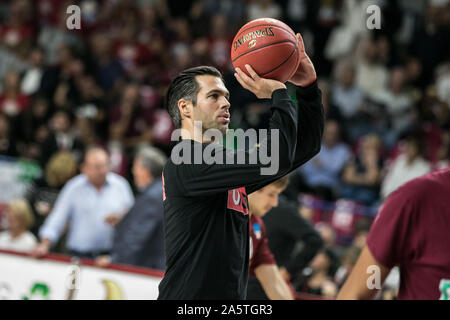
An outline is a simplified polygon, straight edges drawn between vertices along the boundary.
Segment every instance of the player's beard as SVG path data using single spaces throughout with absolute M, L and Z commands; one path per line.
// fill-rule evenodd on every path
M 225 135 L 228 129 L 228 124 L 225 124 L 220 121 L 218 115 L 214 115 L 211 119 L 211 116 L 207 115 L 205 116 L 207 117 L 198 117 L 200 118 L 195 121 L 201 121 L 202 130 L 202 134 L 203 134 L 209 129 L 216 129 L 218 130 L 223 134 L 221 135 Z

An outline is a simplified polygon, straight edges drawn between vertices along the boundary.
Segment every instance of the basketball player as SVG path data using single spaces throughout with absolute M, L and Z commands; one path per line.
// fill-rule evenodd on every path
M 449 299 L 450 289 L 450 179 L 450 168 L 430 173 L 410 181 L 399 188 L 389 196 L 379 212 L 369 233 L 366 244 L 352 272 L 339 293 L 337 299 L 370 299 L 377 293 L 390 271 L 394 266 L 398 265 L 400 269 L 400 286 L 397 299 L 418 299 L 423 300 L 434 299 Z
M 257 146 L 244 153 L 245 164 L 236 164 L 237 151 L 227 149 L 216 143 L 204 140 L 196 135 L 197 125 L 201 120 L 201 134 L 210 129 L 216 129 L 225 135 L 230 121 L 229 93 L 219 71 L 214 68 L 205 66 L 192 68 L 181 72 L 170 85 L 166 97 L 166 107 L 177 127 L 182 129 L 181 140 L 173 149 L 171 159 L 167 162 L 163 172 L 163 186 L 166 264 L 166 273 L 159 286 L 159 299 L 245 299 L 246 288 L 249 271 L 249 221 L 247 195 L 286 175 L 319 152 L 324 123 L 324 115 L 320 91 L 317 86 L 315 68 L 305 52 L 301 38 L 299 34 L 300 66 L 290 81 L 297 86 L 298 112 L 287 91 L 285 84 L 278 81 L 259 77 L 250 65 L 246 65 L 249 76 L 237 68 L 235 75 L 240 84 L 261 99 L 271 99 L 271 110 L 270 129 L 278 129 L 279 141 L 272 138 L 272 131 L 268 130 L 267 138 L 258 144 L 270 146 L 272 142 L 278 145 L 279 153 L 270 155 L 279 159 L 278 172 L 272 175 L 261 175 L 261 169 L 268 166 L 262 163 Z M 208 164 L 204 163 L 196 164 L 195 157 L 206 150 L 213 150 L 215 157 L 223 160 L 223 164 L 218 163 Z M 183 158 L 188 156 L 190 160 L 175 164 L 174 150 L 182 150 Z M 256 151 L 256 163 L 249 161 Z
M 286 187 L 289 180 L 288 176 L 284 176 L 278 180 L 253 193 L 248 196 L 250 220 L 250 276 L 256 276 L 264 291 L 267 297 L 272 300 L 294 300 L 293 292 L 284 279 L 277 265 L 273 255 L 268 246 L 268 241 L 264 223 L 261 218 L 269 211 L 278 205 L 278 196 Z

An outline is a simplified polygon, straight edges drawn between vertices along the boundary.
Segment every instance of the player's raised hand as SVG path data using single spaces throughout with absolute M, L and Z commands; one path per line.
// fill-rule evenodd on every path
M 239 83 L 246 89 L 250 91 L 255 94 L 258 98 L 263 99 L 270 99 L 273 91 L 283 88 L 285 89 L 286 87 L 283 83 L 276 80 L 263 78 L 258 75 L 253 69 L 250 65 L 246 64 L 245 66 L 250 76 L 246 75 L 243 71 L 238 68 L 236 68 L 235 76 Z
M 298 40 L 298 47 L 300 58 L 300 62 L 296 72 L 294 74 L 289 81 L 298 86 L 306 87 L 313 83 L 317 78 L 316 72 L 314 66 L 312 62 L 306 53 L 302 37 L 298 32 L 296 36 Z

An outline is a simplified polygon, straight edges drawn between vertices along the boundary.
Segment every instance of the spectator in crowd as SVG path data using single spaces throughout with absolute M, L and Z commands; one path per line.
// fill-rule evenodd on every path
M 93 56 L 94 74 L 97 82 L 103 90 L 110 90 L 116 85 L 118 80 L 124 76 L 124 71 L 122 65 L 119 60 L 113 57 L 111 40 L 109 39 L 107 35 L 101 33 L 97 33 L 91 36 L 91 45 Z
M 346 122 L 350 125 L 352 120 L 354 121 L 362 105 L 364 97 L 362 90 L 360 89 L 355 81 L 355 69 L 354 65 L 346 60 L 341 60 L 337 65 L 336 76 L 337 80 L 332 89 L 331 101 L 333 105 L 337 107 L 340 113 L 345 120 L 349 120 Z
M 119 25 L 118 35 L 117 39 L 113 45 L 113 52 L 115 53 L 115 57 L 119 60 L 126 74 L 131 78 L 138 81 L 144 78 L 145 72 L 145 65 L 151 62 L 153 57 L 148 47 L 140 43 L 136 39 L 137 31 L 137 25 L 132 20 L 128 20 Z
M 33 251 L 34 256 L 39 257 L 48 253 L 51 247 L 59 238 L 66 224 L 70 220 L 66 247 L 71 255 L 88 258 L 94 258 L 102 254 L 109 254 L 112 246 L 114 227 L 133 204 L 134 200 L 130 186 L 125 179 L 109 171 L 109 158 L 107 152 L 95 146 L 87 150 L 81 169 L 82 173 L 69 181 L 61 191 L 50 214 L 39 231 L 40 242 Z
M 79 58 L 79 54 L 74 47 L 63 44 L 58 47 L 58 55 L 59 59 L 57 65 L 46 65 L 41 81 L 40 89 L 39 90 L 41 94 L 45 95 L 54 106 L 62 108 L 68 106 L 75 107 L 76 105 L 77 89 L 75 85 L 76 79 L 84 73 L 85 63 Z
M 81 144 L 85 146 L 94 145 L 98 145 L 105 146 L 105 141 L 99 137 L 97 133 L 96 126 L 96 122 L 92 115 L 87 112 L 86 113 L 80 110 L 78 111 L 75 116 L 74 126 L 75 136 L 80 140 Z
M 359 45 L 356 72 L 356 77 L 357 85 L 363 90 L 364 94 L 370 98 L 376 93 L 383 89 L 387 86 L 389 75 L 387 68 L 380 62 L 380 57 L 376 42 L 371 39 L 360 40 Z
M 135 84 L 128 84 L 124 89 L 121 100 L 118 106 L 114 107 L 111 111 L 110 118 L 110 135 L 111 139 L 120 142 L 125 149 L 133 148 L 143 143 L 147 143 L 151 142 L 152 135 L 151 120 L 151 113 L 144 111 L 140 102 L 139 86 Z
M 312 189 L 312 193 L 316 194 L 328 200 L 334 199 L 336 190 L 340 187 L 340 176 L 342 171 L 350 156 L 350 151 L 346 144 L 340 141 L 340 131 L 339 124 L 333 120 L 329 120 L 326 122 L 321 149 L 318 155 L 317 155 L 299 169 L 305 180 L 305 183 Z
M 400 155 L 394 160 L 381 184 L 381 197 L 384 199 L 400 186 L 408 181 L 425 174 L 429 172 L 431 169 L 429 162 L 423 158 L 421 154 L 423 150 L 422 138 L 416 134 L 414 134 L 407 137 L 404 142 L 404 153 Z
M 20 126 L 20 134 L 19 138 L 21 141 L 21 154 L 25 157 L 38 160 L 42 157 L 41 146 L 48 137 L 50 133 L 48 123 L 51 117 L 51 112 L 48 100 L 43 96 L 38 95 L 33 98 L 30 108 L 29 108 L 22 113 L 18 122 Z
M 11 132 L 11 126 L 9 118 L 4 114 L 0 112 L 0 155 L 14 157 L 18 155 L 18 152 L 14 136 Z
M 28 203 L 25 199 L 15 199 L 10 202 L 6 210 L 8 229 L 5 231 L 0 232 L 0 249 L 6 249 L 18 251 L 31 251 L 35 246 L 37 242 L 36 237 L 28 229 L 33 225 L 34 221 L 33 215 L 30 207 Z
M 68 151 L 61 151 L 56 153 L 51 157 L 46 165 L 44 177 L 41 177 L 32 182 L 27 192 L 26 197 L 32 208 L 34 214 L 35 222 L 31 230 L 34 235 L 38 236 L 38 232 L 41 226 L 51 211 L 61 190 L 67 182 L 77 174 L 78 164 L 73 156 Z
M 247 299 L 259 299 L 286 300 L 293 300 L 293 294 L 292 290 L 282 275 L 278 267 L 273 255 L 268 246 L 268 241 L 264 224 L 262 217 L 272 208 L 278 206 L 278 196 L 288 184 L 288 176 L 286 176 L 252 193 L 248 197 L 248 202 L 250 218 L 250 275 L 247 290 Z
M 28 96 L 23 94 L 20 89 L 20 78 L 18 73 L 14 71 L 10 71 L 4 79 L 3 91 L 0 95 L 0 111 L 12 118 L 15 118 L 29 106 L 30 100 Z
M 78 94 L 76 101 L 77 104 L 75 114 L 91 119 L 94 123 L 95 132 L 98 137 L 103 140 L 106 140 L 108 136 L 108 124 L 107 113 L 103 90 L 96 84 L 93 76 L 84 74 L 76 79 L 76 86 Z
M 73 119 L 72 113 L 69 110 L 61 109 L 56 111 L 51 120 L 51 132 L 47 138 L 43 143 L 41 149 L 41 164 L 44 166 L 53 154 L 59 151 L 69 151 L 74 155 L 77 161 L 79 161 L 83 152 L 85 147 L 81 140 L 76 136 L 72 127 Z
M 404 67 L 395 67 L 390 73 L 389 85 L 388 86 L 374 93 L 372 99 L 386 108 L 386 117 L 388 117 L 393 131 L 398 135 L 409 128 L 412 124 L 414 112 L 412 105 L 413 102 L 410 95 L 406 90 L 405 86 L 406 80 L 406 73 Z
M 366 240 L 370 230 L 371 224 L 372 226 L 373 219 L 372 217 L 364 216 L 363 217 L 359 217 L 359 218 L 354 227 L 354 237 L 351 245 L 362 250 L 363 248 L 366 244 Z
M 21 82 L 21 90 L 23 94 L 30 96 L 38 92 L 40 85 L 44 69 L 44 55 L 42 49 L 38 47 L 34 47 L 31 51 L 28 58 L 30 67 L 26 69 Z
M 32 6 L 31 2 L 24 0 L 20 0 L 11 2 L 5 23 L 0 24 L 0 44 L 4 46 L 22 58 L 26 55 L 30 47 L 35 31 L 31 23 L 32 15 Z
M 166 161 L 165 155 L 157 149 L 152 147 L 145 147 L 139 150 L 134 160 L 132 170 L 135 184 L 139 193 L 133 206 L 130 210 L 118 224 L 115 230 L 111 255 L 107 256 L 101 256 L 96 259 L 97 266 L 106 266 L 112 263 L 119 263 L 144 267 L 154 269 L 165 270 L 165 264 L 163 226 L 163 200 L 161 174 Z
M 345 166 L 342 178 L 344 185 L 339 195 L 343 198 L 352 199 L 369 206 L 373 204 L 378 200 L 379 188 L 381 180 L 382 161 L 381 156 L 381 142 L 378 136 L 374 134 L 363 136 L 358 149 L 357 155 L 350 160 Z

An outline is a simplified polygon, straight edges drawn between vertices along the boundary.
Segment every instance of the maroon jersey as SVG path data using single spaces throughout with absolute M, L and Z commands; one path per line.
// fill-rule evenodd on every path
M 367 239 L 368 248 L 377 261 L 386 267 L 391 268 L 397 264 L 400 268 L 400 286 L 398 299 L 446 299 L 450 281 L 450 168 L 422 176 L 407 183 L 390 195 L 382 207 L 371 229 Z
M 250 276 L 255 276 L 254 269 L 260 265 L 267 264 L 276 264 L 275 260 L 268 246 L 268 241 L 264 224 L 263 220 L 259 217 L 251 214 L 250 219 Z

